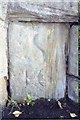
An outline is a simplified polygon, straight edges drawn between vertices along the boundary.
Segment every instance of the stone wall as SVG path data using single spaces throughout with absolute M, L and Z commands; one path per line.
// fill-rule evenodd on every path
M 78 66 L 76 62 L 78 59 L 78 57 L 76 57 L 78 53 L 77 48 L 76 38 L 78 31 L 75 34 L 75 28 L 74 30 L 72 26 L 72 32 L 70 32 L 70 23 L 78 22 L 78 13 L 77 0 L 73 1 L 73 2 L 69 0 L 66 2 L 67 1 L 62 2 L 62 0 L 58 0 L 60 1 L 56 2 L 53 0 L 47 1 L 49 0 L 32 0 L 34 1 L 28 0 L 18 0 L 16 3 L 16 0 L 7 0 L 5 1 L 1 0 L 0 3 L 0 84 L 0 105 L 4 105 L 7 98 L 7 80 L 11 81 L 10 82 L 11 97 L 19 101 L 19 100 L 24 99 L 27 92 L 29 92 L 34 98 L 35 99 L 39 97 L 53 98 L 58 99 L 64 97 L 65 93 L 66 83 L 66 72 L 65 51 L 65 47 L 68 42 L 70 43 L 70 47 L 71 51 L 69 55 L 70 59 L 69 60 L 70 67 L 69 65 L 69 72 L 72 72 L 74 75 L 74 69 L 78 70 Z M 69 84 L 69 97 L 77 102 L 78 94 L 77 90 L 78 88 L 76 83 L 76 88 L 72 87 L 72 93 L 70 90 L 70 86 L 73 86 L 71 81 Z M 72 51 L 76 51 L 76 55 L 70 55 L 74 52 Z M 74 99 L 73 90 L 77 96 Z M 73 68 L 73 64 L 75 64 L 75 67 Z M 74 35 L 74 38 L 71 37 Z

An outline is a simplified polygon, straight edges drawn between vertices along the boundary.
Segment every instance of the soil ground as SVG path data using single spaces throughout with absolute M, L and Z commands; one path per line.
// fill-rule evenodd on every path
M 47 118 L 51 119 L 50 118 L 56 119 L 54 118 L 58 119 L 63 118 L 73 119 L 74 118 L 70 116 L 70 113 L 74 113 L 78 116 L 74 117 L 75 119 L 79 118 L 79 105 L 68 98 L 66 99 L 64 98 L 59 100 L 63 109 L 60 108 L 57 101 L 53 100 L 47 101 L 49 100 L 45 99 L 41 98 L 42 99 L 38 99 L 36 100 L 34 105 L 33 106 L 31 105 L 19 105 L 20 109 L 20 110 L 18 108 L 14 107 L 12 112 L 11 114 L 10 112 L 12 108 L 12 106 L 11 105 L 4 108 L 3 111 L 2 118 L 6 120 L 7 119 L 11 119 L 9 120 L 14 119 L 16 119 L 14 115 L 12 114 L 15 110 L 17 110 L 21 111 L 23 113 L 17 118 L 19 119 L 23 119 L 21 120 L 26 119 L 35 118 L 37 119 L 44 118 L 48 119 Z

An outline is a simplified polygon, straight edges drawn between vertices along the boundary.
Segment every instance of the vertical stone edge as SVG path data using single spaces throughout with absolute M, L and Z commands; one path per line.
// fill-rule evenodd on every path
M 75 77 L 73 77 L 76 76 L 78 76 L 78 26 L 77 25 L 73 25 L 70 29 L 70 41 L 69 50 L 70 48 L 69 55 L 69 73 L 75 75 L 73 76 L 70 76 L 68 78 L 68 94 L 69 98 L 76 102 L 78 102 L 78 79 Z
M 7 14 L 7 10 L 8 0 L 4 1 L 5 0 L 1 1 L 0 2 L 0 120 L 2 116 L 1 114 L 1 110 L 4 106 L 6 102 L 8 94 L 7 91 L 7 81 L 8 73 L 7 75 L 8 71 L 7 69 L 8 67 L 7 52 L 7 20 L 6 22 Z
M 57 101 L 59 99 L 65 97 L 66 83 L 66 71 L 65 56 L 65 47 L 66 39 L 65 35 L 68 35 L 68 31 L 67 30 L 69 29 L 67 29 L 65 24 L 62 24 L 58 23 L 57 25 L 56 23 L 55 30 L 55 35 L 57 43 L 56 42 L 57 46 L 57 49 L 56 47 L 57 51 L 57 71 L 58 69 L 57 76 L 56 86 L 55 93 L 55 97 Z

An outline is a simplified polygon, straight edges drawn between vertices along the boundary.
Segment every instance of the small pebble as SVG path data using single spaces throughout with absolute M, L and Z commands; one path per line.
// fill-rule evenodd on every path
M 18 104 L 21 106 L 22 106 L 22 104 Z
M 25 106 L 24 102 L 23 105 L 24 106 Z
M 50 99 L 47 100 L 50 101 Z
M 29 105 L 29 103 L 26 104 Z
M 64 116 L 60 116 L 60 118 L 64 118 Z

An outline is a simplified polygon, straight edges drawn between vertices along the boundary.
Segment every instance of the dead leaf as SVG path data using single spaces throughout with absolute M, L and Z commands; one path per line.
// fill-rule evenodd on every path
M 15 117 L 19 117 L 20 113 L 21 114 L 23 113 L 19 111 L 15 111 L 12 113 Z
M 63 108 L 60 101 L 58 101 L 58 104 L 61 109 L 63 109 Z
M 73 118 L 77 116 L 75 113 L 70 113 L 70 116 Z

